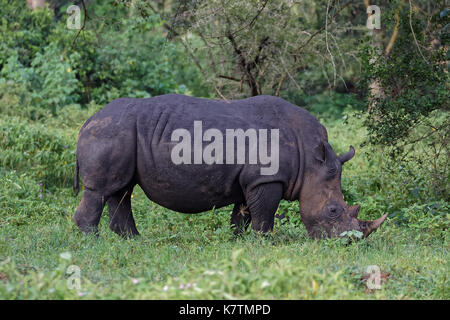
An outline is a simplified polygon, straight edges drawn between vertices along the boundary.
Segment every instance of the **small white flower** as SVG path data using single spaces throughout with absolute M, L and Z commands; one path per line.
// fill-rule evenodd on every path
M 166 284 L 163 288 L 163 291 L 168 291 L 168 287 Z

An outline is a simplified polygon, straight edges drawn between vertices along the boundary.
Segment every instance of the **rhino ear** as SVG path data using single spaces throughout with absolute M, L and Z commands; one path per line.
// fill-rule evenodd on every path
M 323 164 L 329 160 L 332 159 L 332 151 L 331 146 L 327 143 L 329 142 L 320 141 L 319 145 L 317 145 L 314 149 L 314 156 L 316 160 L 317 160 Z
M 317 145 L 314 149 L 314 155 L 315 159 L 322 163 L 325 163 L 326 159 L 326 148 L 323 142 L 324 141 L 320 141 L 319 145 Z

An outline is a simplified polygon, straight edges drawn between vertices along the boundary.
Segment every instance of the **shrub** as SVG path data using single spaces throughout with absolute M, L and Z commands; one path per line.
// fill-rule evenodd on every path
M 33 85 L 33 103 L 42 108 L 50 109 L 55 114 L 61 108 L 69 104 L 75 103 L 78 99 L 76 92 L 78 81 L 68 61 L 65 61 L 65 57 L 61 54 L 55 43 L 52 43 L 46 47 L 43 54 L 37 53 L 32 63 L 36 76 L 39 80 L 39 84 Z
M 72 182 L 75 156 L 74 140 L 76 137 L 76 133 L 72 131 L 65 131 L 51 128 L 39 123 L 32 124 L 23 120 L 18 118 L 9 117 L 0 119 L 0 131 L 2 134 L 0 148 L 0 166 L 5 169 L 10 170 L 15 170 L 19 172 L 26 172 L 35 179 L 47 185 L 55 187 L 70 186 Z
M 85 106 L 92 102 L 105 104 L 119 97 L 130 97 L 143 98 L 168 93 L 178 93 L 202 95 L 209 95 L 203 86 L 199 72 L 185 58 L 185 54 L 179 44 L 171 43 L 160 33 L 162 23 L 158 15 L 152 14 L 145 19 L 135 16 L 132 10 L 117 10 L 116 6 L 93 3 L 89 5 L 89 11 L 94 15 L 98 13 L 105 16 L 101 19 L 88 19 L 86 27 L 77 38 L 78 30 L 68 30 L 66 26 L 65 6 L 61 7 L 56 17 L 49 8 L 30 10 L 24 6 L 19 9 L 5 0 L 0 0 L 0 6 L 5 14 L 0 22 L 0 44 L 0 85 L 2 89 L 0 96 L 0 108 L 10 114 L 19 114 L 35 120 L 47 116 L 46 109 L 54 115 L 67 105 L 78 104 Z
M 422 166 L 431 163 L 433 187 L 429 191 L 435 197 L 449 199 L 450 189 L 448 182 L 448 160 L 450 151 L 448 145 L 450 120 L 448 107 L 449 93 L 449 74 L 447 68 L 449 55 L 447 51 L 449 28 L 442 27 L 449 19 L 448 11 L 436 12 L 431 16 L 425 18 L 420 16 L 420 11 L 413 10 L 408 6 L 401 6 L 400 1 L 392 3 L 398 6 L 398 25 L 394 18 L 394 11 L 384 10 L 388 27 L 398 26 L 398 35 L 395 45 L 388 56 L 369 39 L 361 46 L 362 76 L 360 84 L 366 92 L 366 99 L 368 110 L 364 123 L 368 130 L 367 144 L 374 146 L 382 146 L 385 153 L 391 157 L 394 163 L 400 162 L 416 169 L 416 173 L 423 171 Z M 433 44 L 437 41 L 438 45 Z
M 448 202 L 440 201 L 423 204 L 414 204 L 407 208 L 403 208 L 394 215 L 397 219 L 397 222 L 401 225 L 411 229 L 415 232 L 416 239 L 421 240 L 429 240 L 440 239 L 444 240 L 447 235 L 450 224 L 450 206 Z
M 10 56 L 17 55 L 21 64 L 25 66 L 29 66 L 35 55 L 43 49 L 48 43 L 48 37 L 52 30 L 54 25 L 52 20 L 53 14 L 51 10 L 47 8 L 36 10 L 30 10 L 24 3 L 19 6 L 16 2 L 5 0 L 0 0 L 0 5 L 2 12 L 0 23 L 0 68 L 1 70 Z

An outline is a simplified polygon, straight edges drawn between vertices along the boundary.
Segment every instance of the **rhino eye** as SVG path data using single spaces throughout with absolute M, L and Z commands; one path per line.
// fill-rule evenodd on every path
M 343 209 L 344 208 L 340 207 L 332 205 L 333 206 L 329 206 L 328 210 L 328 214 L 330 218 L 334 219 L 339 217 L 342 213 Z

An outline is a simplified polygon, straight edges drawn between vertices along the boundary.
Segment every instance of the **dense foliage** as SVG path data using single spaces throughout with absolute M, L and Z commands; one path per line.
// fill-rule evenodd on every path
M 450 54 L 448 50 L 450 30 L 449 25 L 450 19 L 449 10 L 435 10 L 429 14 L 418 6 L 409 6 L 403 1 L 392 1 L 382 14 L 388 30 L 397 30 L 399 35 L 390 51 L 382 50 L 381 40 L 377 41 L 373 40 L 365 42 L 361 47 L 362 75 L 361 86 L 366 90 L 366 102 L 369 107 L 365 123 L 368 129 L 368 142 L 376 146 L 383 146 L 386 153 L 390 155 L 394 163 L 402 162 L 403 166 L 419 165 L 421 169 L 427 167 L 426 162 L 430 163 L 431 195 L 449 200 L 449 158 L 450 154 L 449 143 L 450 124 L 449 107 L 450 92 L 448 66 Z
M 1 1 L 2 13 L 0 43 L 0 110 L 7 113 L 12 103 L 21 108 L 33 109 L 32 115 L 50 110 L 54 114 L 60 109 L 71 104 L 78 104 L 84 106 L 91 102 L 105 104 L 118 97 L 147 97 L 168 93 L 190 93 L 198 95 L 206 94 L 200 82 L 200 73 L 187 62 L 179 45 L 169 42 L 158 31 L 160 20 L 156 15 L 144 21 L 136 19 L 125 19 L 119 23 L 114 17 L 109 15 L 113 10 L 108 3 L 90 6 L 91 15 L 106 14 L 107 19 L 90 20 L 86 22 L 86 30 L 77 37 L 78 30 L 67 30 L 66 19 L 55 20 L 53 11 L 49 8 L 33 10 L 10 1 Z M 59 9 L 63 12 L 67 9 L 67 5 Z
M 12 299 L 125 298 L 306 299 L 378 298 L 399 299 L 450 299 L 448 234 L 450 223 L 448 153 L 448 10 L 443 12 L 439 1 L 434 9 L 423 1 L 414 1 L 414 10 L 410 11 L 408 1 L 381 1 L 384 30 L 374 34 L 354 27 L 365 23 L 365 1 L 225 1 L 87 1 L 86 24 L 82 31 L 66 29 L 68 1 L 47 1 L 48 8 L 32 10 L 13 1 L 0 0 L 0 298 Z M 125 241 L 108 230 L 107 214 L 102 215 L 99 239 L 80 234 L 71 219 L 81 196 L 73 197 L 72 188 L 77 132 L 86 119 L 116 97 L 145 97 L 174 92 L 216 98 L 246 97 L 258 93 L 277 94 L 310 111 L 327 127 L 330 142 L 337 153 L 347 152 L 349 145 L 354 145 L 357 153 L 343 168 L 342 187 L 346 203 L 361 205 L 360 219 L 369 220 L 389 212 L 388 221 L 368 239 L 348 244 L 333 240 L 311 240 L 300 220 L 298 202 L 282 202 L 277 210 L 288 218 L 276 222 L 274 232 L 264 237 L 249 232 L 235 240 L 229 227 L 230 207 L 190 216 L 173 212 L 150 202 L 139 187 L 134 189 L 132 206 L 141 238 Z M 367 290 L 367 268 L 372 264 L 381 268 L 383 282 L 380 290 Z M 67 285 L 69 264 L 81 268 L 81 287 L 73 290 Z M 398 36 L 387 56 L 385 49 L 397 24 L 396 11 L 399 17 Z M 439 47 L 428 51 L 429 35 L 439 36 Z M 434 10 L 429 25 L 422 15 Z M 212 13 L 205 22 L 199 15 Z

